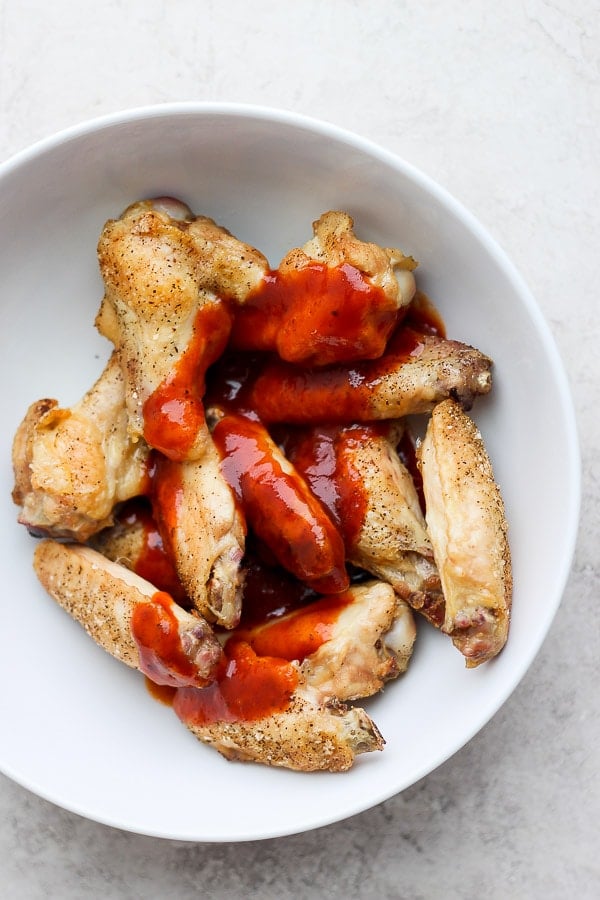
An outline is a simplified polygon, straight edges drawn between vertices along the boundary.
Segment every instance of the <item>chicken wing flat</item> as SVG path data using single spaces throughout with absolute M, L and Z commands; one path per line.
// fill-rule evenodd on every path
M 179 689 L 174 700 L 174 709 L 193 734 L 204 743 L 213 746 L 229 760 L 256 762 L 305 772 L 322 771 L 340 772 L 351 768 L 358 754 L 383 749 L 384 741 L 375 724 L 363 709 L 332 704 L 322 707 L 312 699 L 310 691 L 295 690 L 283 711 L 273 713 L 257 721 L 207 721 L 198 709 L 196 692 L 189 689 Z
M 426 519 L 445 596 L 445 615 L 442 630 L 451 636 L 454 644 L 465 655 L 467 667 L 474 667 L 498 654 L 506 642 L 509 625 L 512 589 L 512 571 L 503 503 L 482 438 L 474 423 L 455 401 L 447 400 L 434 408 L 419 454 L 426 504 Z
M 12 500 L 23 508 L 18 518 L 32 533 L 85 542 L 92 534 L 113 523 L 112 513 L 115 504 L 141 493 L 147 480 L 148 447 L 143 440 L 133 444 L 128 433 L 128 419 L 125 407 L 125 387 L 117 354 L 113 353 L 102 375 L 81 401 L 69 409 L 60 408 L 56 400 L 44 399 L 31 405 L 14 438 L 12 455 L 15 480 Z
M 372 582 L 351 587 L 344 595 L 324 597 L 280 617 L 235 632 L 225 645 L 225 652 L 232 664 L 214 685 L 202 691 L 178 691 L 174 705 L 176 712 L 199 739 L 214 746 L 228 758 L 248 760 L 306 771 L 321 770 L 339 771 L 349 767 L 358 753 L 383 747 L 381 736 L 363 709 L 348 709 L 344 701 L 370 696 L 407 668 L 416 634 L 411 610 L 386 583 Z
M 289 442 L 288 454 L 315 494 L 320 498 L 342 531 L 348 560 L 354 565 L 375 575 L 392 585 L 396 593 L 438 626 L 443 622 L 443 597 L 438 573 L 433 558 L 433 551 L 415 486 L 410 474 L 395 451 L 404 427 L 398 422 L 382 422 L 373 424 L 345 426 L 322 426 L 301 433 Z
M 107 221 L 98 243 L 98 257 L 106 292 L 96 321 L 98 329 L 119 348 L 125 381 L 130 433 L 134 441 L 143 435 L 148 444 L 174 460 L 197 459 L 203 454 L 208 434 L 202 402 L 204 372 L 220 355 L 227 343 L 233 317 L 225 298 L 240 302 L 268 268 L 265 257 L 205 217 L 189 218 L 186 206 L 178 218 L 173 218 L 173 205 L 145 200 L 128 208 L 119 219 Z
M 430 411 L 435 404 L 448 397 L 456 398 L 464 408 L 470 408 L 476 396 L 488 393 L 491 388 L 491 360 L 478 350 L 465 344 L 430 334 L 419 333 L 407 327 L 400 327 L 390 342 L 385 354 L 381 359 L 319 369 L 305 369 L 277 360 L 265 363 L 247 390 L 247 402 L 265 422 L 310 423 L 348 423 L 397 418 Z
M 288 253 L 275 271 L 268 273 L 259 288 L 252 292 L 243 308 L 238 311 L 232 333 L 232 345 L 235 349 L 276 351 L 283 360 L 308 365 L 321 365 L 352 360 L 377 358 L 383 354 L 388 337 L 399 319 L 399 312 L 409 304 L 415 292 L 415 281 L 412 271 L 417 264 L 399 250 L 385 248 L 359 240 L 353 232 L 353 219 L 344 212 L 329 211 L 313 224 L 314 236 L 303 248 L 296 248 Z
M 168 594 L 158 592 L 154 586 L 126 568 L 110 561 L 91 548 L 45 540 L 37 546 L 34 556 L 34 568 L 40 581 L 48 592 L 85 630 L 97 643 L 118 660 L 143 672 L 156 683 L 176 686 L 189 685 L 203 687 L 213 680 L 222 658 L 221 647 L 206 621 L 181 609 Z
M 210 621 L 227 628 L 235 627 L 240 619 L 243 579 L 243 573 L 240 565 L 244 554 L 246 524 L 232 492 L 221 471 L 221 460 L 210 435 L 201 460 L 179 463 L 163 458 L 158 461 L 153 483 L 153 511 L 168 554 L 173 561 L 183 588 L 196 609 Z

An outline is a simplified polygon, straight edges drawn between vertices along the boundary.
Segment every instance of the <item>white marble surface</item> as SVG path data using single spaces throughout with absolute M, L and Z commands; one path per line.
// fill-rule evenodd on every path
M 498 5 L 483 0 L 400 2 L 389 0 L 297 0 L 293 3 L 237 0 L 136 0 L 72 4 L 64 0 L 5 0 L 0 6 L 0 160 L 53 131 L 96 115 L 135 105 L 186 99 L 242 101 L 283 107 L 329 120 L 371 138 L 409 160 L 444 185 L 475 213 L 512 257 L 538 299 L 554 333 L 572 384 L 580 430 L 584 475 L 582 523 L 574 565 L 561 608 L 542 651 L 517 691 L 485 729 L 444 766 L 399 796 L 348 821 L 307 834 L 259 843 L 219 846 L 170 842 L 118 832 L 54 807 L 0 776 L 0 896 L 8 898 L 246 898 L 473 898 L 594 898 L 600 896 L 599 790 L 599 627 L 600 455 L 597 287 L 599 281 L 600 187 L 600 35 L 596 0 L 510 0 Z

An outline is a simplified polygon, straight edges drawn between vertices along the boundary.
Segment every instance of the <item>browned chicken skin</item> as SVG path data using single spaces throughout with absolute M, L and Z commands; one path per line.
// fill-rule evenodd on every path
M 427 509 L 426 518 L 445 597 L 445 616 L 442 630 L 450 635 L 455 645 L 465 655 L 467 667 L 474 667 L 498 654 L 506 642 L 509 625 L 512 589 L 512 571 L 503 503 L 483 441 L 474 423 L 455 401 L 448 400 L 434 408 L 419 454 Z
M 305 369 L 278 361 L 267 362 L 259 371 L 249 390 L 248 402 L 265 422 L 310 423 L 346 423 L 398 418 L 431 410 L 436 403 L 448 397 L 455 397 L 466 409 L 471 406 L 476 396 L 488 393 L 491 388 L 491 360 L 475 348 L 433 335 L 417 333 L 401 327 L 385 355 L 380 359 L 346 366 L 338 365 L 324 369 Z
M 93 534 L 112 523 L 113 507 L 118 503 L 140 493 L 145 485 L 148 448 L 143 440 L 133 444 L 128 436 L 128 421 L 125 406 L 125 388 L 117 355 L 113 354 L 101 376 L 81 401 L 69 409 L 60 408 L 56 400 L 40 400 L 30 407 L 15 436 L 13 447 L 13 466 L 15 478 L 13 501 L 22 507 L 18 520 L 35 533 L 84 542 Z
M 229 759 L 253 761 L 305 771 L 342 771 L 350 767 L 357 754 L 383 748 L 383 739 L 364 709 L 347 707 L 343 701 L 369 696 L 380 690 L 384 683 L 404 671 L 409 661 L 415 636 L 414 621 L 409 608 L 394 593 L 390 586 L 379 581 L 350 588 L 348 594 L 349 602 L 338 615 L 329 637 L 320 647 L 301 662 L 290 662 L 290 669 L 297 682 L 285 708 L 258 719 L 242 720 L 226 707 L 220 720 L 203 720 L 194 691 L 181 691 L 175 701 L 175 709 L 191 731 L 202 741 L 213 746 Z M 235 637 L 248 642 L 262 656 L 276 649 L 291 623 L 311 613 L 310 605 L 283 618 L 239 633 Z M 286 651 L 291 655 L 294 639 Z
M 157 588 L 125 567 L 110 561 L 91 548 L 44 540 L 35 548 L 34 567 L 39 579 L 48 592 L 86 631 L 100 646 L 117 659 L 131 667 L 139 669 L 157 682 L 165 684 L 185 684 L 202 686 L 213 679 L 222 657 L 221 647 L 207 623 L 200 617 L 186 612 L 164 594 L 162 609 L 156 602 Z M 136 639 L 132 623 L 141 606 L 151 614 L 158 613 L 159 626 L 163 631 L 171 618 L 175 650 L 171 647 L 169 656 L 158 657 Z
M 259 252 L 238 240 L 206 217 L 188 218 L 184 206 L 181 218 L 172 218 L 163 202 L 143 201 L 128 208 L 119 219 L 106 222 L 98 246 L 98 257 L 106 291 L 97 321 L 98 329 L 119 348 L 125 381 L 130 433 L 134 441 L 144 436 L 149 444 L 175 460 L 196 459 L 203 454 L 208 434 L 201 403 L 204 371 L 224 350 L 233 319 L 222 298 L 229 298 L 240 304 L 268 268 L 266 259 Z

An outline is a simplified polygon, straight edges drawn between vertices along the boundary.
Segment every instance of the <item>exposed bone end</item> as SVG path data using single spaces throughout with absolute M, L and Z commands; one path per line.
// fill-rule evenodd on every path
M 474 668 L 496 656 L 506 643 L 509 626 L 509 614 L 507 610 L 493 610 L 483 607 L 477 607 L 460 612 L 455 617 L 450 632 L 454 646 L 464 655 L 467 668 Z

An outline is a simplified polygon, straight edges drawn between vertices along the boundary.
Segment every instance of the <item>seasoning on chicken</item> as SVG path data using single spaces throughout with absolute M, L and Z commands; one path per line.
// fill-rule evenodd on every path
M 201 460 L 178 463 L 163 457 L 157 459 L 151 490 L 153 511 L 168 554 L 174 563 L 181 583 L 192 604 L 205 618 L 226 628 L 237 626 L 241 612 L 243 577 L 241 563 L 244 553 L 246 527 L 243 515 L 221 470 L 221 459 L 210 436 Z
M 276 351 L 285 361 L 319 366 L 339 362 L 380 357 L 402 310 L 407 307 L 415 293 L 414 260 L 396 249 L 389 249 L 359 240 L 353 232 L 353 219 L 345 212 L 329 211 L 313 224 L 314 236 L 304 247 L 292 250 L 284 257 L 277 270 L 268 273 L 237 314 L 232 333 L 232 346 L 239 350 Z
M 175 460 L 198 459 L 204 451 L 208 435 L 202 403 L 204 372 L 221 354 L 228 340 L 233 317 L 227 299 L 240 303 L 269 267 L 262 254 L 238 240 L 206 217 L 190 218 L 184 206 L 180 218 L 172 218 L 173 206 L 162 201 L 143 201 L 128 208 L 119 219 L 106 222 L 98 246 L 99 263 L 105 286 L 105 295 L 96 322 L 99 330 L 119 348 L 125 381 L 130 434 L 134 441 L 143 436 L 149 445 Z
M 96 642 L 114 657 L 129 666 L 140 670 L 156 683 L 175 686 L 190 685 L 203 688 L 212 681 L 222 660 L 222 648 L 205 620 L 180 608 L 168 594 L 157 591 L 153 585 L 126 568 L 107 559 L 91 548 L 45 540 L 35 548 L 34 567 L 40 581 L 51 596 L 77 621 Z
M 199 739 L 216 747 L 226 758 L 247 760 L 305 771 L 323 770 L 340 771 L 350 768 L 357 754 L 383 747 L 383 739 L 363 709 L 349 709 L 343 701 L 369 696 L 380 690 L 383 684 L 407 668 L 416 632 L 411 611 L 386 583 L 375 582 L 351 587 L 345 594 L 326 597 L 288 613 L 234 633 L 225 643 L 225 654 L 232 663 L 216 682 L 204 691 L 182 690 L 177 692 L 173 706 L 182 720 Z
M 478 350 L 465 344 L 401 326 L 392 338 L 385 354 L 381 359 L 319 369 L 301 367 L 276 360 L 266 362 L 246 389 L 244 400 L 266 422 L 283 422 L 300 424 L 329 423 L 350 423 L 397 418 L 430 411 L 436 403 L 448 397 L 456 398 L 465 408 L 470 408 L 476 396 L 488 393 L 491 388 L 491 360 Z
M 15 480 L 12 500 L 23 508 L 18 519 L 35 535 L 44 535 L 84 542 L 93 534 L 113 523 L 112 511 L 116 504 L 142 492 L 147 480 L 148 447 L 143 440 L 132 444 L 128 434 L 128 421 L 125 406 L 125 387 L 117 355 L 113 353 L 103 373 L 82 400 L 69 409 L 59 408 L 57 400 L 43 399 L 31 405 L 14 438 L 12 455 Z
M 444 600 L 430 542 L 413 479 L 399 458 L 396 448 L 404 427 L 399 421 L 349 426 L 320 426 L 300 433 L 286 443 L 288 456 L 329 511 L 344 536 L 347 558 L 352 564 L 377 576 L 392 585 L 397 594 L 439 627 L 444 617 Z
M 482 438 L 474 423 L 454 400 L 447 400 L 434 408 L 419 454 L 426 504 L 426 518 L 445 597 L 445 616 L 442 630 L 451 636 L 454 644 L 465 655 L 467 667 L 472 668 L 498 654 L 507 640 L 512 592 L 512 573 L 504 506 Z

